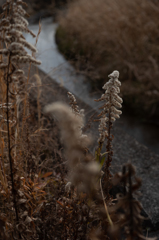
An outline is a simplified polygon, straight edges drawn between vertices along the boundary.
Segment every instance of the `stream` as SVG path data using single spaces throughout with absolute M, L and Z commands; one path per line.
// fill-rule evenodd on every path
M 58 50 L 55 40 L 55 35 L 57 26 L 57 23 L 54 23 L 52 17 L 41 20 L 42 28 L 38 41 L 37 46 L 38 52 L 36 56 L 38 60 L 42 61 L 42 64 L 38 67 L 58 83 L 74 94 L 80 99 L 89 105 L 94 109 L 98 111 L 98 109 L 101 105 L 101 103 L 94 102 L 94 99 L 100 98 L 101 93 L 90 93 L 91 87 L 89 83 L 82 74 L 77 74 L 75 70 L 67 60 L 63 56 Z M 139 143 L 143 144 L 149 148 L 149 149 L 159 155 L 159 125 L 144 123 L 139 122 L 136 118 L 129 115 L 123 112 L 120 119 L 114 123 L 121 128 L 130 135 L 134 137 Z M 28 29 L 32 30 L 36 35 L 39 29 L 39 24 L 31 24 Z M 36 41 L 29 34 L 25 34 L 26 40 L 30 43 L 34 45 Z M 116 70 L 115 68 L 111 71 Z

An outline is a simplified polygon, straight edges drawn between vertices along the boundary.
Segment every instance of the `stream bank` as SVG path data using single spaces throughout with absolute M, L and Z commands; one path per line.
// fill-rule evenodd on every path
M 59 51 L 56 42 L 55 37 L 56 31 L 58 24 L 53 22 L 53 18 L 51 17 L 42 20 L 42 31 L 41 31 L 37 46 L 39 52 L 37 56 L 42 62 L 40 69 L 50 76 L 58 83 L 77 96 L 83 101 L 97 111 L 101 104 L 94 102 L 94 99 L 98 99 L 101 95 L 101 92 L 91 92 L 91 87 L 90 83 L 86 80 L 85 76 L 81 74 L 77 74 L 73 67 L 64 57 Z M 121 128 L 133 137 L 142 144 L 148 147 L 149 149 L 159 155 L 159 134 L 158 136 L 159 129 L 159 125 L 140 121 L 127 111 L 126 108 L 123 108 L 123 113 L 120 119 L 114 124 Z M 39 26 L 38 23 L 30 25 L 30 29 L 37 34 Z M 27 41 L 33 44 L 36 43 L 34 39 L 26 34 Z

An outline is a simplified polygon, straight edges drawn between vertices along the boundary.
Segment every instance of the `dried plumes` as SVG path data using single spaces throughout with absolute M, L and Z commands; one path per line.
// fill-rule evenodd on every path
M 114 71 L 108 76 L 110 79 L 103 87 L 104 91 L 105 89 L 105 94 L 102 95 L 101 100 L 107 101 L 106 102 L 103 106 L 103 110 L 101 114 L 99 115 L 103 116 L 111 114 L 110 115 L 110 121 L 113 122 L 118 118 L 121 116 L 119 116 L 122 112 L 116 109 L 122 107 L 121 104 L 123 102 L 122 99 L 117 95 L 120 93 L 120 89 L 121 83 L 118 79 L 119 77 L 119 73 L 118 71 Z M 109 120 L 107 116 L 106 122 Z
M 45 112 L 49 112 L 56 116 L 59 122 L 61 132 L 61 136 L 65 146 L 65 151 L 67 158 L 69 170 L 69 178 L 73 185 L 77 187 L 79 191 L 84 191 L 87 193 L 95 194 L 94 193 L 96 186 L 96 179 L 99 175 L 100 171 L 99 165 L 92 160 L 90 155 L 86 154 L 85 148 L 88 146 L 89 141 L 88 137 L 84 137 L 81 135 L 81 131 L 79 127 L 81 126 L 83 121 L 81 116 L 75 115 L 68 106 L 60 103 L 55 103 L 47 106 L 46 105 Z
M 28 95 L 26 86 L 27 84 L 26 78 L 23 70 L 21 70 L 21 63 L 28 63 L 41 64 L 34 57 L 28 54 L 26 49 L 36 52 L 35 47 L 28 43 L 26 41 L 23 35 L 23 31 L 30 33 L 35 36 L 28 28 L 28 22 L 24 17 L 27 15 L 22 6 L 27 6 L 23 1 L 17 1 L 9 0 L 2 7 L 3 11 L 0 22 L 0 39 L 4 48 L 0 50 L 1 58 L 1 62 L 0 66 L 1 70 L 0 88 L 1 94 L 1 99 L 3 106 L 0 112 L 4 121 L 0 120 L 1 127 L 0 140 L 5 139 L 5 144 L 1 149 L 1 155 L 3 155 L 3 173 L 8 186 L 8 194 L 6 188 L 3 197 L 4 201 L 7 201 L 8 208 L 12 208 L 12 214 L 8 217 L 7 222 L 8 225 L 4 225 L 3 233 L 8 228 L 9 235 L 15 235 L 14 238 L 22 239 L 22 235 L 25 234 L 27 238 L 28 236 L 27 232 L 29 228 L 35 233 L 30 223 L 33 222 L 29 209 L 27 209 L 25 195 L 24 193 L 19 195 L 19 192 L 24 191 L 25 187 L 29 182 L 25 181 L 24 185 L 21 179 L 21 175 L 27 176 L 24 170 L 27 163 L 23 157 L 24 164 L 21 160 L 22 153 L 25 149 L 24 145 L 20 147 L 19 146 L 20 141 L 23 141 L 23 135 L 21 129 L 20 117 L 26 117 L 20 111 L 20 107 L 22 110 L 25 104 L 23 100 L 25 95 Z M 22 211 L 28 210 L 24 217 Z M 28 143 L 28 134 L 25 139 Z M 4 107 L 6 108 L 4 112 Z
M 71 107 L 72 112 L 82 120 L 81 122 L 81 126 L 79 126 L 79 131 L 80 129 L 82 138 L 87 137 L 87 136 L 82 134 L 82 130 L 84 126 L 84 117 L 85 117 L 84 113 L 84 109 L 80 109 L 79 111 L 79 105 L 78 107 L 77 102 L 75 96 L 71 93 L 69 92 L 67 93 L 70 101 L 69 103 Z
M 105 191 L 107 192 L 107 196 L 109 196 L 109 194 L 108 194 L 110 186 L 108 186 L 106 186 L 108 181 L 108 185 L 109 185 L 110 176 L 111 176 L 109 168 L 112 160 L 113 151 L 112 150 L 112 136 L 111 131 L 113 123 L 117 118 L 119 118 L 122 112 L 116 108 L 122 108 L 121 103 L 123 102 L 122 99 L 117 95 L 120 93 L 120 89 L 121 83 L 118 79 L 119 77 L 119 72 L 115 70 L 108 77 L 110 78 L 108 82 L 102 87 L 105 91 L 105 92 L 101 97 L 100 99 L 96 100 L 97 102 L 101 101 L 105 102 L 101 108 L 99 109 L 103 109 L 101 113 L 97 116 L 100 117 L 100 124 L 98 129 L 100 134 L 98 141 L 99 146 L 97 152 L 98 159 L 100 157 L 100 153 L 106 137 L 107 139 L 106 151 L 107 150 L 106 160 L 104 164 L 104 177 Z
M 105 91 L 105 92 L 101 97 L 100 99 L 96 100 L 97 102 L 101 101 L 105 101 L 104 105 L 100 108 L 103 109 L 99 116 L 100 118 L 100 123 L 99 128 L 100 136 L 98 140 L 98 142 L 100 142 L 103 144 L 104 141 L 106 136 L 108 136 L 108 132 L 106 129 L 106 123 L 107 125 L 110 120 L 111 124 L 113 122 L 118 118 L 119 118 L 122 113 L 121 111 L 116 108 L 122 108 L 121 103 L 123 102 L 121 98 L 117 95 L 120 93 L 120 89 L 121 83 L 118 79 L 119 77 L 119 72 L 117 71 L 115 71 L 108 76 L 110 79 L 103 87 L 103 88 Z
M 27 63 L 40 64 L 40 61 L 37 61 L 33 56 L 29 55 L 25 49 L 26 48 L 33 52 L 37 52 L 36 48 L 26 41 L 23 35 L 23 31 L 24 32 L 30 33 L 33 37 L 36 37 L 34 33 L 28 29 L 28 23 L 26 19 L 24 17 L 26 14 L 26 12 L 21 5 L 26 4 L 22 2 L 23 1 L 14 3 L 12 0 L 8 1 L 8 4 L 3 6 L 4 13 L 8 13 L 6 12 L 9 11 L 9 16 L 8 14 L 7 18 L 5 22 L 2 18 L 0 25 L 0 29 L 1 35 L 3 38 L 1 37 L 1 40 L 8 43 L 7 49 L 9 53 L 5 52 L 1 52 L 6 55 L 8 54 L 10 57 L 12 64 L 17 65 L 15 64 L 23 63 Z
M 15 1 L 10 0 L 5 4 L 3 6 L 3 13 L 1 14 L 0 31 L 1 37 L 1 41 L 5 43 L 6 48 L 0 50 L 0 52 L 4 57 L 7 56 L 7 59 L 1 59 L 6 62 L 0 64 L 0 69 L 4 69 L 4 73 L 6 77 L 5 82 L 9 81 L 10 85 L 9 87 L 12 92 L 15 96 L 17 103 L 22 101 L 21 100 L 24 96 L 24 91 L 26 82 L 26 78 L 23 71 L 19 68 L 22 63 L 32 63 L 38 65 L 42 63 L 34 58 L 34 57 L 27 53 L 26 48 L 33 52 L 37 52 L 36 48 L 26 41 L 23 35 L 23 31 L 29 33 L 34 37 L 36 37 L 34 33 L 28 29 L 28 22 L 24 18 L 27 14 L 23 7 L 27 4 L 22 1 Z M 16 108 L 17 116 L 17 123 L 19 118 L 19 104 L 17 104 L 17 110 Z
M 105 117 L 101 117 L 100 119 L 100 123 L 98 129 L 100 136 L 99 134 L 99 138 L 98 141 L 102 148 L 102 146 L 103 142 L 104 144 L 105 139 L 108 135 L 108 132 L 106 126 L 106 122 L 107 118 Z
M 62 139 L 65 144 L 65 145 L 68 150 L 71 149 L 77 144 L 87 147 L 88 139 L 84 138 L 85 139 L 81 138 L 81 133 L 80 128 L 82 124 L 83 126 L 83 119 L 80 117 L 73 114 L 70 108 L 66 105 L 64 105 L 60 103 L 54 103 L 56 104 L 51 104 L 47 106 L 46 106 L 45 110 L 46 112 L 50 112 L 55 116 L 57 116 L 60 126 L 61 131 L 61 135 Z
M 80 114 L 79 107 L 78 107 L 76 99 L 74 95 L 70 92 L 66 93 L 68 94 L 68 97 L 70 101 L 70 103 L 69 103 L 73 112 L 78 115 Z

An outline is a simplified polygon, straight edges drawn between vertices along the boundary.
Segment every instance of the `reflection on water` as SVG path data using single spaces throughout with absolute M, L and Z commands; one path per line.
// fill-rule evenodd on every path
M 75 73 L 74 69 L 65 59 L 59 52 L 56 45 L 55 40 L 55 35 L 57 24 L 53 22 L 52 18 L 48 18 L 43 20 L 42 21 L 42 30 L 40 34 L 37 46 L 38 51 L 37 58 L 42 61 L 40 68 L 42 70 L 51 77 L 57 82 L 59 83 L 93 108 L 97 110 L 101 103 L 94 102 L 94 99 L 100 98 L 100 94 L 94 93 L 96 94 L 89 94 L 91 88 L 88 82 L 86 84 L 84 76 Z M 126 114 L 122 114 L 121 119 L 115 123 L 132 136 L 136 138 L 137 141 L 147 146 L 153 151 L 159 155 L 159 127 L 152 124 L 147 124 L 139 123 L 135 118 L 130 116 Z M 30 29 L 36 34 L 38 33 L 39 25 L 35 24 L 30 26 Z M 34 45 L 35 41 L 36 40 L 27 34 L 26 35 L 26 40 Z

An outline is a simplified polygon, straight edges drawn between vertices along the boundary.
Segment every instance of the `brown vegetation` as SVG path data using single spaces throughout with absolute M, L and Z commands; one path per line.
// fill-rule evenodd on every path
M 40 77 L 35 74 L 36 83 L 30 80 L 30 72 L 31 64 L 41 64 L 35 57 L 36 47 L 28 43 L 23 36 L 23 30 L 34 37 L 34 33 L 28 29 L 28 21 L 24 18 L 27 14 L 23 8 L 26 4 L 20 0 L 9 0 L 3 7 L 0 25 L 1 42 L 0 83 L 0 239 L 23 239 L 32 240 L 41 239 L 82 240 L 115 239 L 120 238 L 122 228 L 127 239 L 142 239 L 141 207 L 138 201 L 132 197 L 135 191 L 139 188 L 141 182 L 137 177 L 134 185 L 135 170 L 130 164 L 126 165 L 122 173 L 116 175 L 114 179 L 106 174 L 103 186 L 101 179 L 100 161 L 102 156 L 101 151 L 94 157 L 88 149 L 90 140 L 82 131 L 84 110 L 79 110 L 75 97 L 69 92 L 71 109 L 67 106 L 60 103 L 56 103 L 46 106 L 45 112 L 53 114 L 52 119 L 42 113 L 40 97 L 42 89 Z M 122 113 L 115 108 L 120 108 L 121 99 L 118 95 L 120 83 L 118 80 L 119 74 L 116 70 L 110 76 L 110 81 L 105 86 L 106 94 L 101 99 L 105 101 L 104 106 L 103 118 L 110 117 L 107 125 L 109 133 L 112 127 L 112 122 Z M 107 196 L 109 189 L 105 190 L 104 186 L 106 181 L 113 185 L 119 184 L 124 187 L 123 194 L 118 201 L 111 196 Z M 109 143 L 106 149 L 108 155 L 111 150 L 111 161 L 113 153 L 111 143 L 113 137 L 109 134 L 106 138 Z M 62 145 L 60 141 L 59 132 L 54 120 L 57 119 L 61 134 Z M 22 65 L 28 69 L 27 77 L 22 69 Z M 104 171 L 109 173 L 110 159 Z M 33 92 L 37 99 L 33 100 L 30 92 Z M 27 54 L 27 49 L 31 50 L 32 55 Z
M 93 86 L 99 88 L 104 84 L 105 78 L 113 69 L 118 69 L 121 74 L 122 87 L 121 91 L 126 104 L 139 112 L 148 112 L 147 116 L 153 114 L 158 114 L 159 86 L 158 80 L 159 78 L 159 71 L 158 67 L 159 63 L 159 51 L 158 47 L 159 31 L 158 33 L 159 23 L 158 19 L 159 11 L 159 5 L 158 1 L 140 0 L 131 1 L 127 0 L 118 1 L 114 0 L 81 0 L 71 3 L 66 13 L 59 17 L 60 26 L 57 32 L 57 41 L 59 45 L 59 49 L 70 59 L 75 60 L 76 67 L 85 72 L 93 82 Z

